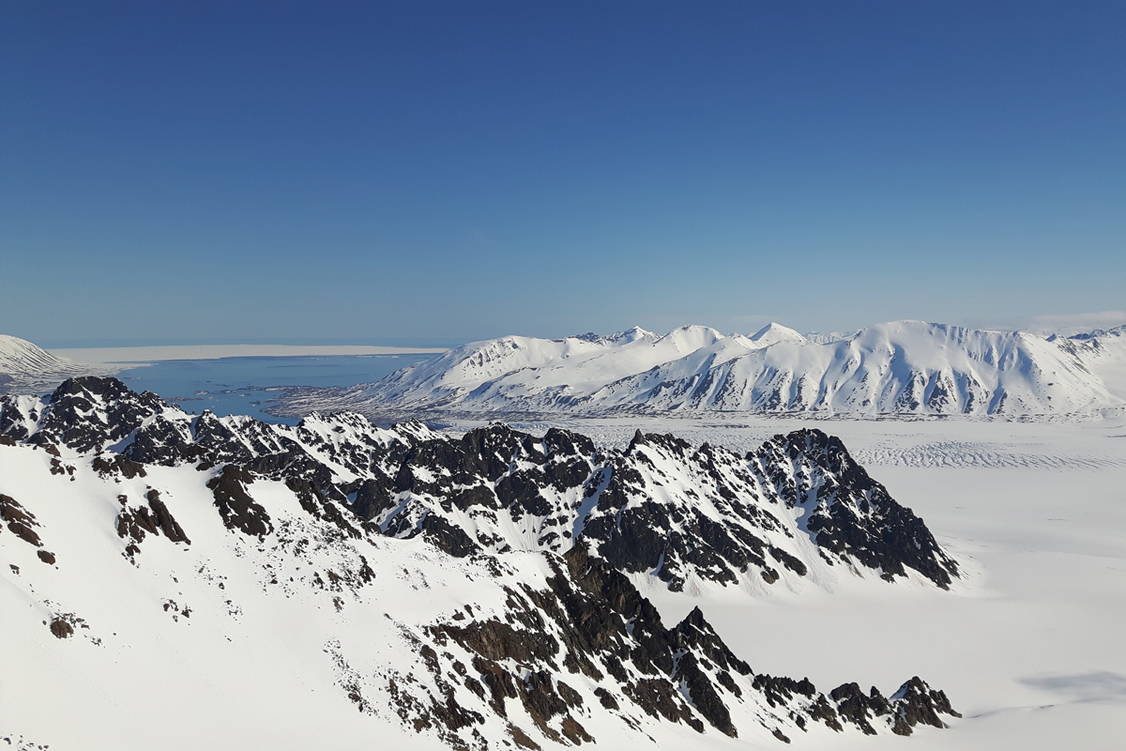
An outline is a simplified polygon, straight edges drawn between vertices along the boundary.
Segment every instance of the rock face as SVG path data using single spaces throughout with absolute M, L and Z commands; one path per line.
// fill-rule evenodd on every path
M 483 685 L 482 696 L 499 712 L 510 698 L 522 705 L 540 733 L 552 741 L 577 744 L 593 740 L 580 721 L 590 699 L 557 676 L 571 674 L 571 682 L 581 686 L 586 679 L 614 687 L 594 692 L 601 707 L 625 714 L 636 712 L 656 720 L 687 725 L 698 732 L 713 730 L 735 738 L 751 722 L 778 738 L 817 724 L 838 732 L 846 727 L 874 735 L 878 726 L 895 732 L 937 719 L 939 713 L 958 717 L 942 692 L 934 691 L 918 678 L 912 678 L 887 699 L 874 688 L 858 702 L 851 683 L 823 695 L 809 682 L 759 675 L 725 645 L 698 608 L 673 628 L 665 627 L 655 609 L 622 574 L 580 548 L 574 548 L 560 559 L 552 557 L 548 591 L 509 590 L 505 619 L 441 625 L 427 630 L 434 646 L 431 669 L 437 676 L 451 671 L 437 655 L 455 645 L 467 651 Z M 530 673 L 528 666 L 542 667 Z
M 206 659 L 217 642 L 252 639 L 254 664 L 294 661 L 303 676 L 333 675 L 331 686 L 316 689 L 363 716 L 456 749 L 541 748 L 597 743 L 619 748 L 661 738 L 675 725 L 710 734 L 775 742 L 809 734 L 846 732 L 903 734 L 957 715 L 944 695 L 914 677 L 889 695 L 850 683 L 822 693 L 809 681 L 761 674 L 728 647 L 698 608 L 670 628 L 633 582 L 648 573 L 673 589 L 752 582 L 763 587 L 804 580 L 813 569 L 947 587 L 959 572 L 922 523 L 855 464 L 838 440 L 814 430 L 778 436 L 747 456 L 662 435 L 639 435 L 623 450 L 602 450 L 586 437 L 558 429 L 535 437 L 496 423 L 453 438 L 410 423 L 383 430 L 354 415 L 311 416 L 294 428 L 244 419 L 186 415 L 150 394 L 134 394 L 112 378 L 67 381 L 47 400 L 10 397 L 1 402 L 0 462 L 20 472 L 0 476 L 0 547 L 25 605 L 5 612 L 43 613 L 27 633 L 47 633 L 55 650 L 80 646 L 106 651 L 107 675 L 124 655 L 145 650 L 144 670 L 158 670 L 172 643 Z M 228 649 L 207 672 L 207 691 L 242 653 Z M 60 554 L 50 567 L 27 564 L 46 541 Z M 20 664 L 7 648 L 0 640 L 3 664 Z

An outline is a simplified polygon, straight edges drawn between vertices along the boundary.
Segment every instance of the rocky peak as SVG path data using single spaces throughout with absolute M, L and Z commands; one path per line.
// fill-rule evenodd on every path
M 121 381 L 113 377 L 83 376 L 68 379 L 58 386 L 43 404 L 36 432 L 28 438 L 32 443 L 61 445 L 81 454 L 102 449 L 126 438 L 145 420 L 163 411 L 165 406 L 158 396 L 150 392 L 137 393 L 132 391 Z

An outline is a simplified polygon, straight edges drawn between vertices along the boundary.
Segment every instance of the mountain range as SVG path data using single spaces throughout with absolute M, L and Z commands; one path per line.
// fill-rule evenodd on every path
M 984 415 L 1014 417 L 1090 416 L 1126 408 L 1126 326 L 1063 338 L 1018 331 L 995 331 L 916 321 L 899 321 L 871 326 L 848 335 L 819 335 L 815 341 L 775 322 L 752 335 L 726 335 L 706 326 L 683 326 L 662 336 L 636 327 L 611 337 L 588 334 L 557 340 L 512 336 L 465 344 L 440 357 L 402 369 L 377 382 L 344 388 L 298 390 L 283 401 L 283 412 L 297 414 L 313 409 L 350 409 L 376 416 L 423 410 L 473 414 L 579 414 L 747 412 L 873 415 Z
M 112 377 L 68 379 L 48 396 L 0 396 L 0 517 L 2 660 L 9 677 L 0 688 L 9 741 L 20 747 L 140 747 L 178 727 L 170 747 L 325 744 L 343 748 L 376 741 L 402 748 L 548 748 L 596 743 L 603 747 L 682 745 L 698 734 L 773 744 L 851 733 L 904 735 L 958 715 L 945 695 L 915 676 L 888 694 L 850 682 L 823 693 L 808 680 L 764 675 L 731 651 L 698 608 L 670 628 L 637 587 L 644 580 L 672 590 L 700 589 L 829 588 L 840 578 L 869 578 L 888 587 L 951 587 L 963 574 L 920 519 L 858 465 L 838 439 L 813 429 L 776 436 L 746 455 L 640 431 L 624 448 L 602 449 L 581 434 L 555 429 L 537 437 L 497 423 L 452 436 L 415 422 L 380 429 L 357 414 L 311 415 L 294 427 L 243 418 L 187 414 L 153 394 L 134 392 Z M 184 722 L 183 705 L 207 721 Z

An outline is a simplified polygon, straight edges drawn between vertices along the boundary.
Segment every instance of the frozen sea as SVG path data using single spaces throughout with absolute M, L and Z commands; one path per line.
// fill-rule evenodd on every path
M 352 355 L 273 357 L 236 357 L 213 359 L 160 361 L 121 371 L 118 375 L 131 389 L 152 391 L 192 413 L 210 410 L 219 415 L 249 415 L 265 421 L 294 424 L 298 419 L 271 415 L 266 412 L 273 398 L 289 387 L 310 386 L 345 386 L 374 381 L 396 370 L 437 355 L 400 354 L 396 355 Z

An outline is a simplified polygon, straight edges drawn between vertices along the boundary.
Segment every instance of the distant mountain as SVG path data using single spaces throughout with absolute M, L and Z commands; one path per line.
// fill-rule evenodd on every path
M 244 748 L 251 737 L 275 748 L 331 733 L 334 746 L 357 747 L 374 738 L 387 747 L 474 749 L 556 748 L 590 743 L 609 748 L 679 747 L 696 733 L 780 748 L 794 738 L 825 741 L 838 733 L 904 735 L 957 715 L 946 696 L 914 677 L 889 694 L 847 683 L 823 694 L 809 681 L 760 674 L 729 649 L 698 608 L 670 628 L 633 583 L 648 576 L 675 590 L 687 585 L 789 587 L 851 575 L 946 588 L 960 571 L 919 519 L 854 462 L 839 440 L 815 430 L 777 436 L 746 456 L 659 435 L 637 435 L 625 450 L 600 450 L 585 436 L 556 429 L 537 437 L 497 424 L 452 437 L 413 423 L 380 429 L 356 415 L 311 416 L 297 426 L 268 425 L 246 417 L 191 416 L 150 393 L 134 393 L 116 379 L 87 377 L 65 381 L 48 397 L 0 396 L 0 577 L 0 661 L 14 687 L 48 680 L 52 689 L 5 691 L 5 734 L 20 747 L 145 747 L 183 723 L 184 706 L 207 720 L 191 725 L 192 740 L 211 748 Z M 58 706 L 70 707 L 80 722 L 58 723 Z M 289 740 L 270 735 L 279 721 Z
M 846 332 L 833 331 L 829 332 L 809 331 L 811 332 L 804 332 L 803 336 L 810 342 L 822 344 L 838 341 L 850 338 L 856 334 L 856 331 Z
M 52 355 L 31 342 L 14 336 L 0 334 L 0 393 L 32 391 L 52 388 L 66 378 L 78 375 L 99 373 L 98 369 L 88 365 Z
M 901 321 L 870 326 L 844 338 L 815 341 L 774 322 L 751 336 L 726 335 L 705 326 L 686 326 L 661 336 L 635 329 L 614 337 L 587 336 L 556 340 L 509 337 L 464 345 L 437 359 L 398 371 L 379 382 L 342 389 L 308 390 L 290 396 L 284 406 L 290 413 L 316 409 L 352 409 L 375 415 L 422 409 L 472 413 L 570 413 L 583 414 L 727 411 L 886 415 L 952 414 L 1026 416 L 1089 415 L 1126 406 L 1117 384 L 1103 379 L 1117 379 L 1117 371 L 1099 366 L 1126 352 L 1121 329 L 1068 338 L 1046 337 L 1019 331 L 992 331 L 916 321 Z
M 1049 338 L 1084 363 L 1087 368 L 1105 384 L 1107 388 L 1116 398 L 1126 401 L 1126 324 L 1108 329 L 1099 329 L 1066 337 L 1053 336 Z
M 752 342 L 759 348 L 766 347 L 781 342 L 803 344 L 809 341 L 805 336 L 795 330 L 775 322 L 771 322 L 749 337 Z

